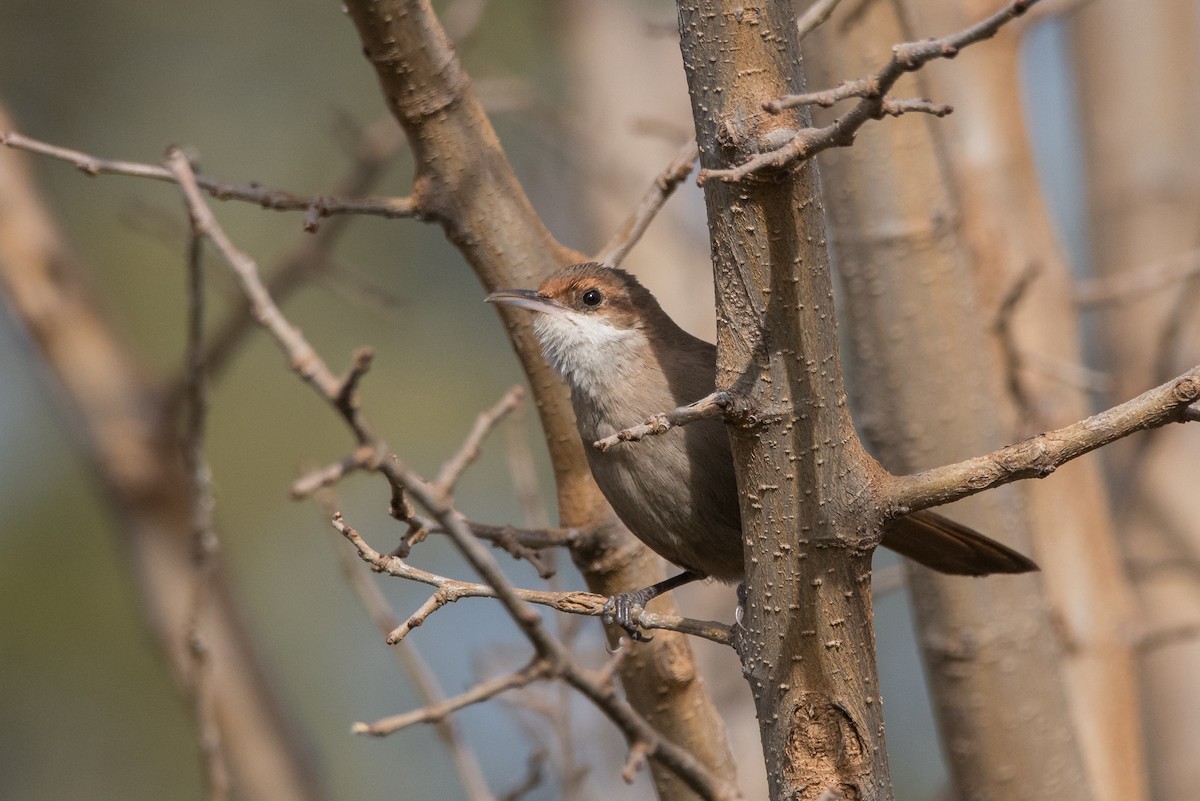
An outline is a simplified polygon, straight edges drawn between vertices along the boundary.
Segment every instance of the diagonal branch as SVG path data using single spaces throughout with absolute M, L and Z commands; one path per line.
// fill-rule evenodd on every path
M 1046 477 L 1067 462 L 1130 434 L 1175 422 L 1188 422 L 1196 419 L 1198 415 L 1191 407 L 1200 397 L 1200 365 L 1172 380 L 1120 405 L 1065 427 L 1012 444 L 984 456 L 906 476 L 890 477 L 884 490 L 885 504 L 898 514 L 951 502 L 1015 480 Z
M 523 687 L 552 675 L 551 663 L 542 659 L 536 659 L 526 667 L 510 674 L 479 683 L 464 693 L 436 704 L 424 707 L 410 712 L 381 719 L 373 723 L 357 723 L 351 728 L 354 733 L 381 737 L 389 735 L 416 724 L 440 722 L 453 713 L 468 706 L 489 700 L 508 690 Z
M 481 442 L 501 420 L 515 409 L 524 397 L 524 390 L 519 386 L 514 386 L 492 407 L 479 414 L 472 430 L 457 452 L 443 464 L 433 484 L 436 491 L 449 497 L 462 474 L 479 456 Z
M 467 561 L 495 591 L 497 597 L 542 658 L 550 661 L 556 674 L 586 697 L 623 732 L 631 749 L 644 749 L 646 753 L 673 772 L 698 794 L 707 799 L 735 799 L 741 797 L 736 787 L 713 774 L 689 751 L 662 737 L 652 725 L 616 693 L 611 681 L 603 680 L 576 664 L 561 642 L 548 632 L 537 613 L 523 600 L 496 563 L 492 555 L 469 531 L 444 500 L 433 493 L 425 482 L 416 479 L 397 463 L 389 460 L 388 466 L 397 481 L 443 525 Z
M 823 92 L 787 96 L 764 103 L 764 109 L 772 113 L 799 106 L 816 104 L 829 105 L 838 100 L 859 96 L 860 100 L 849 112 L 822 128 L 804 127 L 780 148 L 754 156 L 739 166 L 729 169 L 701 169 L 699 183 L 713 178 L 728 182 L 740 181 L 756 173 L 790 167 L 830 148 L 850 146 L 862 126 L 889 113 L 887 94 L 903 75 L 920 69 L 930 61 L 941 58 L 953 58 L 965 47 L 993 36 L 1008 22 L 1022 14 L 1039 0 L 1013 0 L 1008 6 L 973 26 L 941 38 L 895 45 L 891 59 L 872 75 L 845 83 L 834 89 Z
M 693 138 L 682 148 L 663 172 L 657 176 L 626 223 L 594 257 L 596 261 L 616 266 L 620 264 L 640 239 L 667 200 L 679 185 L 691 172 L 698 158 L 698 148 Z

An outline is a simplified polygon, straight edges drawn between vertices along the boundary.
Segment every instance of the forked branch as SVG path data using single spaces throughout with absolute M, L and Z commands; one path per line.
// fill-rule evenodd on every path
M 860 98 L 850 111 L 823 128 L 807 127 L 795 133 L 791 139 L 779 148 L 756 155 L 734 168 L 701 170 L 699 181 L 715 179 L 729 182 L 742 180 L 759 172 L 788 168 L 811 158 L 824 150 L 852 145 L 858 131 L 868 121 L 911 111 L 931 113 L 941 116 L 949 112 L 949 108 L 924 101 L 895 100 L 887 94 L 903 75 L 920 69 L 932 60 L 954 57 L 965 47 L 993 36 L 1006 24 L 1028 10 L 1039 0 L 1014 0 L 1007 6 L 974 26 L 940 38 L 894 45 L 891 59 L 873 74 L 822 92 L 786 96 L 765 102 L 763 108 L 772 113 L 803 105 L 830 105 L 843 99 Z

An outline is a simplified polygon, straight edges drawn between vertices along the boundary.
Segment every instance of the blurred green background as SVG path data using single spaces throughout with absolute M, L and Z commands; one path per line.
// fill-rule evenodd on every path
M 350 165 L 346 120 L 366 126 L 384 115 L 374 76 L 338 3 L 174 2 L 7 0 L 0 9 L 0 100 L 26 135 L 107 157 L 156 162 L 170 143 L 190 148 L 208 175 L 307 193 L 328 192 Z M 26 340 L 7 314 L 0 314 L 0 710 L 0 799 L 195 799 L 201 791 L 193 726 L 143 627 L 114 526 Z M 345 547 L 314 504 L 288 501 L 288 486 L 305 466 L 338 459 L 352 444 L 340 422 L 290 373 L 274 345 L 255 332 L 213 392 L 209 447 L 223 550 L 267 662 L 303 731 L 333 798 L 462 797 L 448 758 L 429 729 L 415 728 L 381 741 L 352 737 L 349 725 L 419 706 L 418 700 L 340 575 L 333 549 Z M 414 468 L 429 475 L 451 453 L 478 413 L 520 377 L 501 329 L 467 266 L 433 225 L 361 218 L 340 242 L 334 269 L 287 302 L 286 311 L 336 371 L 344 368 L 354 347 L 370 344 L 378 354 L 364 389 L 364 407 L 384 438 Z M 88 178 L 65 164 L 42 159 L 34 164 L 51 203 L 117 327 L 156 376 L 176 374 L 183 351 L 185 218 L 175 187 L 120 177 Z M 604 241 L 573 188 L 612 166 L 569 155 L 571 125 L 558 106 L 573 90 L 565 76 L 559 26 L 574 4 L 492 2 L 460 51 L 474 77 L 515 80 L 525 100 L 496 115 L 498 131 L 537 207 L 560 240 L 588 252 Z M 878 601 L 879 639 L 893 768 L 901 800 L 932 797 L 943 776 L 902 593 Z M 451 694 L 465 689 L 486 663 L 522 664 L 526 652 L 495 603 L 467 600 L 440 613 L 412 637 Z M 521 779 L 529 745 L 519 720 L 502 704 L 463 712 L 464 729 L 497 793 Z M 272 213 L 247 204 L 223 203 L 215 208 L 232 239 L 266 270 L 303 237 L 300 213 Z M 495 435 L 457 493 L 460 509 L 491 522 L 519 522 L 501 437 Z M 399 534 L 386 516 L 387 490 L 376 480 L 360 476 L 340 488 L 347 518 L 380 548 Z M 469 576 L 445 543 L 435 538 L 419 549 L 419 564 L 437 572 Z M 602 725 L 580 723 L 585 761 L 620 749 L 620 739 Z M 379 580 L 402 616 L 426 599 L 424 588 Z M 210 295 L 218 313 L 236 291 L 215 258 L 208 259 Z M 591 791 L 614 786 L 619 797 L 645 797 L 645 782 L 626 790 L 607 767 L 593 770 Z M 404 195 L 411 168 L 402 151 L 378 191 Z M 647 29 L 674 20 L 671 3 L 642 4 Z M 548 505 L 554 501 L 533 419 L 527 422 Z M 587 623 L 582 643 L 601 658 L 599 626 Z M 537 582 L 531 571 L 514 563 L 513 575 L 526 585 Z M 529 797 L 555 798 L 552 780 Z M 561 572 L 568 587 L 580 584 L 569 565 Z M 1053 57 L 1053 33 L 1039 47 Z M 708 264 L 689 265 L 706 281 Z

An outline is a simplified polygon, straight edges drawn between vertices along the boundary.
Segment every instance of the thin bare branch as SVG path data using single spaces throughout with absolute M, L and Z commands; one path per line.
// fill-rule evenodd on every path
M 947 104 L 935 103 L 927 99 L 919 98 L 906 99 L 890 97 L 884 97 L 882 104 L 881 111 L 884 115 L 896 117 L 909 113 L 925 113 L 939 118 L 947 116 L 953 112 L 953 107 Z
M 489 434 L 496 424 L 515 409 L 524 397 L 524 390 L 519 386 L 514 386 L 491 408 L 484 411 L 479 414 L 471 431 L 457 452 L 445 462 L 433 484 L 434 489 L 439 493 L 450 497 L 457 482 L 468 466 L 478 459 L 482 441 Z
M 194 545 L 194 577 L 186 626 L 183 635 L 193 665 L 190 690 L 194 707 L 199 749 L 204 766 L 206 796 L 211 801 L 227 801 L 231 790 L 231 778 L 220 728 L 217 720 L 216 697 L 212 685 L 213 677 L 212 656 L 204 641 L 200 627 L 206 602 L 211 590 L 217 563 L 218 540 L 213 524 L 214 503 L 211 470 L 205 455 L 205 441 L 208 400 L 203 349 L 205 305 L 202 257 L 202 236 L 193 217 L 187 250 L 187 335 L 185 359 L 186 387 L 186 412 L 182 448 L 189 481 L 190 526 Z
M 540 658 L 549 660 L 555 673 L 587 698 L 622 731 L 632 749 L 643 744 L 650 756 L 675 774 L 695 792 L 706 799 L 737 799 L 741 797 L 736 787 L 713 774 L 689 751 L 663 738 L 649 722 L 617 694 L 611 681 L 602 681 L 575 663 L 562 643 L 548 632 L 537 613 L 526 603 L 501 570 L 489 551 L 475 538 L 442 498 L 431 492 L 428 485 L 412 476 L 396 463 L 388 462 L 396 472 L 396 480 L 445 527 L 463 556 L 490 586 L 510 616 L 533 645 Z
M 755 173 L 789 167 L 806 160 L 827 149 L 852 145 L 859 129 L 867 122 L 884 116 L 887 93 L 904 74 L 918 70 L 930 61 L 941 58 L 953 58 L 965 47 L 993 36 L 1008 22 L 1023 14 L 1039 0 L 1014 0 L 1003 9 L 977 24 L 956 33 L 936 39 L 894 45 L 891 59 L 872 75 L 842 84 L 838 88 L 824 92 L 788 96 L 765 102 L 763 108 L 772 113 L 802 105 L 821 104 L 814 97 L 835 97 L 834 101 L 854 97 L 862 98 L 852 109 L 829 125 L 820 128 L 806 127 L 795 133 L 789 141 L 777 149 L 756 155 L 732 169 L 700 170 L 699 183 L 712 179 L 730 182 L 739 181 Z
M 371 580 L 367 567 L 357 560 L 343 547 L 335 547 L 336 556 L 342 574 L 379 631 L 385 636 L 397 627 L 398 622 L 388 601 L 376 582 Z M 465 743 L 453 718 L 447 717 L 435 723 L 434 729 L 451 756 L 469 801 L 495 801 L 494 795 L 490 792 L 473 750 Z M 393 650 L 399 665 L 412 681 L 420 696 L 427 705 L 436 705 L 445 701 L 446 696 L 435 674 L 412 643 L 400 642 Z M 320 496 L 321 506 L 331 518 L 335 512 L 335 503 L 332 491 L 325 491 Z
M 397 198 L 375 197 L 353 198 L 317 195 L 313 196 L 262 187 L 254 184 L 245 185 L 233 184 L 202 175 L 194 175 L 193 183 L 214 198 L 220 200 L 239 200 L 254 203 L 265 209 L 281 211 L 306 211 L 306 228 L 319 218 L 340 214 L 355 214 L 393 218 L 428 219 L 429 215 L 414 197 Z M 42 142 L 13 131 L 0 132 L 0 144 L 68 162 L 89 175 L 114 174 L 177 183 L 177 173 L 163 166 L 128 161 L 104 159 L 82 152 Z
M 816 0 L 797 21 L 797 39 L 801 40 L 821 25 L 825 23 L 839 4 L 840 0 Z
M 698 158 L 698 148 L 693 138 L 676 155 L 664 171 L 658 175 L 632 214 L 622 227 L 594 257 L 596 261 L 618 266 L 640 239 L 667 200 L 678 186 L 691 172 Z
M 551 663 L 543 659 L 536 659 L 529 666 L 510 674 L 479 683 L 466 692 L 435 705 L 427 706 L 410 712 L 381 719 L 373 723 L 355 723 L 352 728 L 353 733 L 381 737 L 389 735 L 415 724 L 439 722 L 454 712 L 471 705 L 483 702 L 511 689 L 522 687 L 552 675 Z
M 623 442 L 637 442 L 647 436 L 660 435 L 673 428 L 703 419 L 722 416 L 730 406 L 730 395 L 722 390 L 687 405 L 679 407 L 672 411 L 656 414 L 646 419 L 642 424 L 623 430 L 594 442 L 593 446 L 603 452 Z
M 1046 477 L 1064 463 L 1130 434 L 1175 422 L 1186 422 L 1194 418 L 1190 406 L 1200 399 L 1200 365 L 1172 380 L 1120 405 L 1065 427 L 1024 440 L 983 456 L 907 476 L 890 477 L 885 492 L 888 504 L 900 513 L 951 502 L 1015 480 Z
M 355 548 L 361 558 L 377 572 L 418 582 L 437 588 L 446 602 L 426 601 L 426 606 L 440 606 L 465 598 L 499 598 L 495 588 L 487 584 L 461 581 L 442 576 L 414 567 L 399 557 L 383 554 L 371 547 L 361 536 L 339 516 L 334 516 L 333 525 Z M 602 615 L 607 597 L 586 592 L 557 592 L 512 588 L 513 597 L 524 603 L 530 603 L 546 606 L 560 612 L 598 617 Z M 637 619 L 638 624 L 645 628 L 670 630 L 701 637 L 723 644 L 729 644 L 729 628 L 722 624 L 642 611 Z M 454 513 L 447 513 L 461 532 L 471 534 L 465 523 Z M 416 479 L 403 472 L 406 481 Z M 445 528 L 445 523 L 439 519 L 439 526 Z

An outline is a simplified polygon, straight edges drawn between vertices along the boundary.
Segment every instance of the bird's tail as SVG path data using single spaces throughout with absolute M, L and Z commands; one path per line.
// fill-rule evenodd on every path
M 1023 573 L 1038 570 L 1037 564 L 1027 557 L 969 528 L 933 512 L 919 511 L 890 522 L 883 533 L 882 545 L 933 570 L 949 574 L 979 576 L 997 573 Z

